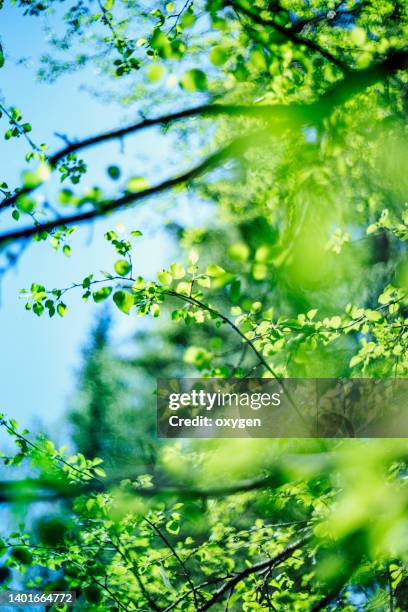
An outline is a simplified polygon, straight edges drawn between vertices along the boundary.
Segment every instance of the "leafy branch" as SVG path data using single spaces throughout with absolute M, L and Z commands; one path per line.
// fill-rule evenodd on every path
M 267 106 L 241 106 L 206 105 L 153 119 L 146 119 L 134 125 L 97 135 L 76 143 L 71 143 L 48 159 L 49 168 L 55 168 L 62 159 L 76 151 L 131 134 L 155 125 L 166 125 L 187 117 L 219 115 L 249 115 L 255 118 L 261 118 L 279 125 L 284 129 L 319 123 L 336 107 L 345 103 L 349 98 L 399 70 L 406 69 L 408 65 L 408 51 L 395 50 L 391 52 L 385 60 L 362 70 L 356 70 L 348 73 L 346 78 L 324 93 L 317 101 L 303 104 L 295 103 L 287 105 Z M 220 149 L 186 172 L 165 180 L 152 187 L 139 192 L 127 194 L 117 199 L 103 202 L 92 210 L 68 216 L 61 216 L 44 223 L 14 231 L 0 234 L 0 244 L 19 240 L 50 231 L 61 225 L 69 226 L 97 218 L 154 195 L 167 191 L 176 186 L 188 184 L 194 179 L 215 168 L 227 160 L 254 144 L 254 140 L 266 133 L 264 129 L 236 139 L 225 147 Z M 19 197 L 29 194 L 42 184 L 41 180 L 34 186 L 23 187 L 1 203 L 0 209 L 13 205 Z
M 235 576 L 223 584 L 204 605 L 199 608 L 199 612 L 204 612 L 209 609 L 222 599 L 223 597 L 237 585 L 248 577 L 253 574 L 261 574 L 278 565 L 293 555 L 297 550 L 301 548 L 310 540 L 311 536 L 309 535 L 288 546 L 282 551 L 270 559 L 258 563 L 246 568 Z
M 227 0 L 225 4 L 244 14 L 254 22 L 262 26 L 271 27 L 277 32 L 296 45 L 300 45 L 306 47 L 307 49 L 320 55 L 336 66 L 344 73 L 349 73 L 349 67 L 339 58 L 335 56 L 330 52 L 322 47 L 312 40 L 299 35 L 292 27 L 288 28 L 278 23 L 272 19 L 262 17 L 257 11 L 252 9 L 250 3 L 236 0 Z
M 138 192 L 127 194 L 118 199 L 104 202 L 92 210 L 68 216 L 62 216 L 44 223 L 5 233 L 0 235 L 0 244 L 16 241 L 48 232 L 60 226 L 69 226 L 82 223 L 102 216 L 148 198 L 153 195 L 157 195 L 178 186 L 188 184 L 205 173 L 217 167 L 223 162 L 237 155 L 245 147 L 249 146 L 262 131 L 233 140 L 229 145 L 217 151 L 189 170 L 177 176 L 165 180 L 154 186 Z

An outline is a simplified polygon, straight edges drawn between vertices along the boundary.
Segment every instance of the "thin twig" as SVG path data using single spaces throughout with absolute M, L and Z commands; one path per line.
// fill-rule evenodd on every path
M 144 519 L 152 528 L 162 540 L 171 551 L 178 562 L 182 568 L 188 582 L 191 588 L 193 595 L 195 608 L 198 612 L 199 606 L 196 588 L 192 580 L 189 572 L 184 562 L 177 552 L 173 545 L 157 526 L 156 524 L 151 521 L 145 516 Z

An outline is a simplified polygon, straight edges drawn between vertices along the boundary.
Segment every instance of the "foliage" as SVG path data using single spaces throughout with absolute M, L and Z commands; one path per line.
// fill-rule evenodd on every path
M 69 316 L 70 291 L 81 291 L 84 301 L 111 302 L 124 316 L 169 317 L 175 333 L 160 327 L 163 339 L 174 338 L 175 373 L 217 377 L 406 376 L 408 330 L 406 173 L 407 1 L 364 0 L 329 2 L 219 0 L 157 3 L 126 0 L 65 3 L 62 18 L 55 1 L 18 0 L 13 7 L 33 19 L 53 15 L 60 26 L 51 37 L 52 51 L 41 59 L 38 76 L 49 81 L 90 64 L 100 72 L 100 91 L 125 105 L 135 104 L 140 116 L 134 123 L 80 140 L 65 138 L 63 148 L 53 154 L 30 138 L 35 131 L 25 117 L 28 111 L 2 105 L 5 140 L 25 142 L 29 149 L 20 186 L 1 184 L 0 212 L 16 227 L 0 234 L 5 260 L 14 262 L 32 239 L 70 256 L 72 233 L 85 223 L 155 200 L 175 206 L 187 188 L 190 207 L 210 202 L 211 218 L 206 226 L 179 227 L 180 257 L 150 279 L 136 270 L 133 253 L 142 232 L 139 228 L 126 234 L 111 230 L 104 235 L 113 250 L 111 271 L 84 270 L 71 287 L 45 287 L 39 275 L 21 295 L 35 316 Z M 78 591 L 80 610 L 195 610 L 219 609 L 248 610 L 407 610 L 407 506 L 405 441 L 251 440 L 189 442 L 159 446 L 152 471 L 105 476 L 99 457 L 88 459 L 82 453 L 69 457 L 42 438 L 34 442 L 6 417 L 2 422 L 18 449 L 3 459 L 9 469 L 28 462 L 34 477 L 1 483 L 2 501 L 17 503 L 48 501 L 53 513 L 34 530 L 19 530 L 5 537 L 0 578 L 7 587 L 13 567 L 27 577 L 27 585 L 40 589 Z M 128 176 L 117 159 L 108 160 L 106 185 L 89 185 L 87 149 L 155 129 L 174 144 L 157 172 L 155 163 L 142 174 Z M 97 344 L 88 358 L 84 384 L 89 412 L 105 427 L 109 406 L 97 402 L 89 384 L 106 384 L 114 402 L 122 401 L 116 382 L 98 379 L 105 366 Z M 53 175 L 60 177 L 51 206 L 41 195 Z M 89 449 L 105 458 L 109 452 L 88 436 Z M 47 568 L 53 575 L 43 584 L 41 574 L 30 568 Z M 0 52 L 0 65 L 9 61 L 5 48 Z M 92 430 L 82 422 L 81 435 Z

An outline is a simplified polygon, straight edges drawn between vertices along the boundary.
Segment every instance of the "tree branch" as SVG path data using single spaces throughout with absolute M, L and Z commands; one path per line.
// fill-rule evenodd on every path
M 272 111 L 277 107 L 270 105 L 237 105 L 206 104 L 164 115 L 150 119 L 147 118 L 133 124 L 120 128 L 95 135 L 76 142 L 70 142 L 63 148 L 58 151 L 47 160 L 52 169 L 56 168 L 58 163 L 70 154 L 108 142 L 126 137 L 152 127 L 159 126 L 163 127 L 191 117 L 206 117 L 227 115 L 232 116 L 249 116 L 255 119 L 265 119 L 271 116 Z M 24 188 L 3 200 L 0 204 L 0 210 L 8 207 L 14 204 L 19 196 L 33 192 L 37 187 L 32 188 Z
M 346 581 L 341 579 L 341 582 L 331 591 L 327 594 L 321 599 L 312 607 L 310 612 L 319 612 L 324 609 L 333 602 L 333 600 L 337 597 L 344 586 Z
M 126 194 L 119 199 L 102 203 L 98 207 L 88 211 L 68 216 L 62 216 L 41 224 L 6 233 L 0 235 L 0 244 L 23 239 L 44 232 L 48 232 L 59 226 L 68 226 L 85 222 L 107 214 L 143 200 L 153 195 L 157 195 L 174 187 L 188 183 L 236 155 L 251 144 L 265 130 L 262 130 L 234 140 L 228 145 L 220 149 L 186 172 L 163 181 L 154 186 L 139 192 Z
M 270 373 L 273 377 L 279 380 L 279 376 L 277 374 L 266 361 L 262 355 L 257 349 L 252 341 L 246 337 L 244 333 L 227 317 L 218 311 L 198 300 L 190 296 L 187 296 L 170 290 L 165 292 L 168 296 L 172 296 L 190 303 L 202 309 L 219 318 L 236 332 L 246 344 L 248 344 L 258 359 L 260 364 L 262 364 Z
M 77 143 L 72 143 L 50 158 L 49 163 L 53 167 L 64 157 L 71 152 L 99 144 L 140 130 L 153 125 L 165 125 L 187 116 L 235 113 L 240 114 L 247 113 L 254 117 L 267 119 L 269 123 L 282 123 L 282 128 L 293 127 L 300 127 L 320 122 L 336 107 L 346 102 L 351 96 L 360 92 L 391 74 L 408 67 L 408 50 L 394 51 L 382 62 L 361 70 L 349 72 L 347 77 L 326 92 L 315 102 L 304 104 L 246 107 L 228 107 L 213 105 L 202 106 L 152 120 L 145 120 L 135 125 L 98 135 Z M 198 165 L 183 174 L 171 178 L 141 192 L 128 194 L 116 200 L 109 201 L 92 210 L 67 217 L 59 217 L 45 223 L 6 233 L 0 235 L 0 244 L 29 237 L 42 232 L 47 232 L 59 226 L 80 223 L 99 217 L 151 196 L 189 182 L 211 169 L 216 167 L 223 161 L 236 155 L 238 149 L 243 150 L 253 142 L 254 132 L 233 141 L 228 145 L 211 155 Z M 7 198 L 0 204 L 0 209 L 13 204 L 20 195 L 33 192 L 34 188 L 24 188 Z
M 276 31 L 292 42 L 297 45 L 303 45 L 311 51 L 318 53 L 346 74 L 350 71 L 348 65 L 312 40 L 299 35 L 291 28 L 287 28 L 277 23 L 272 19 L 264 19 L 255 11 L 251 9 L 251 5 L 247 3 L 244 5 L 240 2 L 233 0 L 226 0 L 225 5 L 233 7 L 236 11 L 241 12 L 257 24 L 268 27 L 272 27 Z
M 281 563 L 291 556 L 292 556 L 295 551 L 303 546 L 312 536 L 308 535 L 289 546 L 272 558 L 249 567 L 239 573 L 234 577 L 223 584 L 201 608 L 199 608 L 199 612 L 204 612 L 209 609 L 221 599 L 240 582 L 249 576 L 255 573 L 262 573 Z
M 154 522 L 150 521 L 146 516 L 144 519 L 156 533 L 172 553 L 181 567 L 189 585 L 193 594 L 195 610 L 198 610 L 199 605 L 197 595 L 197 591 L 185 564 L 172 544 L 168 539 L 161 531 Z
M 0 503 L 8 503 L 14 500 L 21 500 L 26 502 L 39 501 L 55 501 L 59 499 L 68 499 L 88 493 L 104 491 L 119 484 L 118 480 L 109 480 L 105 482 L 95 479 L 91 482 L 70 484 L 63 480 L 40 478 L 33 479 L 27 478 L 23 480 L 0 481 Z M 181 496 L 191 499 L 201 499 L 216 498 L 253 491 L 261 488 L 281 485 L 284 481 L 280 468 L 276 468 L 274 472 L 265 477 L 243 480 L 232 484 L 219 487 L 197 488 L 181 485 L 161 485 L 148 488 L 139 488 L 131 485 L 127 490 L 142 497 L 166 496 L 170 497 Z M 121 477 L 121 481 L 127 478 Z
M 145 599 L 153 611 L 157 612 L 161 612 L 161 609 L 152 598 L 146 588 L 141 578 L 137 565 L 128 558 L 125 551 L 124 553 L 121 548 L 122 544 L 120 539 L 120 535 L 118 535 L 118 540 L 119 544 L 116 544 L 113 540 L 110 534 L 110 539 L 113 546 L 127 566 L 130 566 L 129 569 L 134 576 Z M 126 552 L 126 546 L 125 549 Z

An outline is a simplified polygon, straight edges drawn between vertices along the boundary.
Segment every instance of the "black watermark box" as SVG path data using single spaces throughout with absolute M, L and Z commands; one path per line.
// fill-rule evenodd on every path
M 357 379 L 231 379 L 189 378 L 185 379 L 159 379 L 157 386 L 157 417 L 158 437 L 163 438 L 326 438 L 341 437 L 370 438 L 408 437 L 408 379 Z

